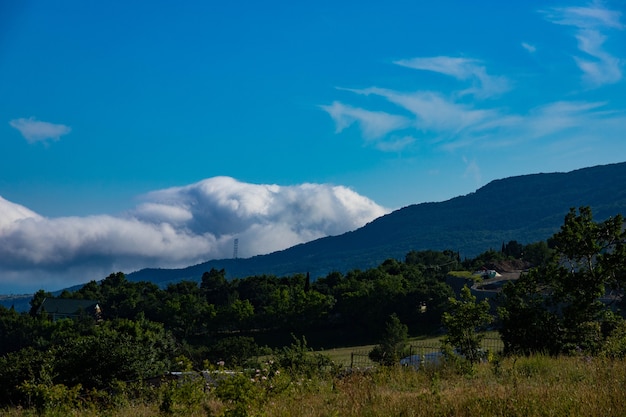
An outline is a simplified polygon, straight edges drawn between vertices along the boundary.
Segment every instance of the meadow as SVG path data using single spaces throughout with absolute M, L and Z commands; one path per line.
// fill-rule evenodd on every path
M 351 367 L 366 368 L 376 366 L 374 362 L 369 359 L 368 354 L 376 345 L 365 345 L 356 347 L 344 347 L 318 351 L 318 353 L 328 356 L 334 363 L 344 367 Z M 437 337 L 422 336 L 407 339 L 407 354 L 422 355 L 441 351 L 442 337 Z M 484 350 L 490 352 L 501 352 L 503 349 L 503 343 L 497 331 L 482 332 L 483 337 L 481 344 Z
M 516 416 L 524 417 L 541 416 L 626 416 L 626 398 L 623 388 L 626 384 L 626 361 L 586 357 L 553 357 L 538 355 L 527 357 L 495 358 L 491 361 L 464 368 L 449 363 L 425 368 L 419 371 L 401 367 L 383 367 L 364 371 L 305 374 L 290 374 L 288 369 L 256 370 L 256 375 L 241 375 L 226 380 L 216 388 L 205 392 L 199 384 L 192 381 L 161 386 L 140 400 L 122 396 L 105 409 L 90 407 L 89 402 L 78 402 L 72 407 L 60 405 L 38 410 L 8 409 L 1 412 L 6 417 L 47 416 L 86 416 L 139 417 L 161 415 L 209 416 L 292 416 L 315 417 L 344 416 Z

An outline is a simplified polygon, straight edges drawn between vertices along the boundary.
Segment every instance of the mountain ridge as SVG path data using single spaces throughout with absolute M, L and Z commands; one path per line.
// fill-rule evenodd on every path
M 151 281 L 161 285 L 186 279 L 199 280 L 203 272 L 213 269 L 225 269 L 228 279 L 267 274 L 281 276 L 309 272 L 314 279 L 334 271 L 345 272 L 354 269 L 364 269 L 375 267 L 388 258 L 402 259 L 410 250 L 454 250 L 467 257 L 473 257 L 491 248 L 499 248 L 502 242 L 513 240 L 526 243 L 547 239 L 559 229 L 565 215 L 571 207 L 590 206 L 597 221 L 619 213 L 626 214 L 626 170 L 626 162 L 579 169 L 565 173 L 535 173 L 494 180 L 472 193 L 440 202 L 429 202 L 410 205 L 382 216 L 355 230 L 336 236 L 329 236 L 272 253 L 244 259 L 230 259 L 212 260 L 184 268 L 174 269 L 145 269 L 128 274 L 128 279 L 134 281 Z

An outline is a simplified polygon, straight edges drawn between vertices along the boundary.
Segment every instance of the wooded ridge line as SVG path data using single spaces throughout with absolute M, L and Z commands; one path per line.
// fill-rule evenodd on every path
M 513 240 L 523 243 L 529 243 L 546 240 L 558 230 L 570 208 L 589 206 L 598 221 L 617 214 L 626 214 L 626 162 L 585 168 L 565 173 L 540 173 L 495 180 L 474 192 L 445 201 L 410 205 L 383 216 L 354 231 L 323 238 L 276 252 L 244 259 L 228 259 L 212 260 L 196 265 L 178 269 L 145 269 L 127 274 L 129 281 L 149 281 L 162 285 L 183 280 L 199 281 L 203 273 L 213 268 L 225 270 L 227 279 L 266 274 L 284 276 L 309 272 L 313 280 L 335 271 L 345 273 L 353 269 L 374 268 L 388 258 L 401 260 L 409 251 L 452 249 L 463 258 L 476 256 L 489 249 L 499 249 L 503 243 Z

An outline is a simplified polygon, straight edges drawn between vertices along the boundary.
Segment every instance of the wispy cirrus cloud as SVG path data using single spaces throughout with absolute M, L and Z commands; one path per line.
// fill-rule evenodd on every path
M 622 143 L 626 124 L 626 113 L 619 93 L 584 89 L 563 74 L 563 65 L 554 65 L 563 55 L 546 53 L 555 43 L 546 38 L 541 45 L 542 54 L 533 57 L 532 65 L 525 68 L 519 62 L 510 67 L 512 75 L 495 73 L 484 60 L 469 56 L 429 56 L 395 60 L 393 64 L 416 70 L 413 82 L 423 80 L 422 88 L 405 89 L 376 86 L 361 88 L 337 88 L 361 96 L 375 96 L 383 98 L 387 103 L 378 100 L 354 98 L 355 102 L 367 103 L 359 110 L 371 112 L 383 105 L 387 116 L 400 115 L 408 119 L 410 125 L 394 130 L 390 129 L 376 140 L 376 149 L 390 150 L 399 138 L 407 138 L 396 145 L 406 154 L 412 152 L 437 157 L 439 152 L 467 153 L 465 180 L 473 179 L 478 184 L 483 179 L 475 155 L 498 160 L 532 161 L 562 159 L 567 155 L 580 155 L 580 149 L 586 149 L 588 155 L 610 157 L 607 144 Z M 585 7 L 550 8 L 541 12 L 546 20 L 574 33 L 578 48 L 568 65 L 576 74 L 578 69 L 582 71 L 584 81 L 588 86 L 597 87 L 622 81 L 624 60 L 610 50 L 610 31 L 624 30 L 620 12 L 608 9 L 598 2 Z M 425 71 L 449 76 L 455 83 L 431 84 L 433 77 L 423 77 Z M 517 41 L 531 55 L 539 50 L 535 44 Z M 446 89 L 434 89 L 433 85 L 442 85 Z M 337 133 L 344 127 L 337 124 Z
M 571 101 L 561 100 L 536 106 L 523 113 L 514 113 L 501 108 L 477 108 L 475 104 L 459 103 L 440 93 L 431 91 L 415 92 L 403 92 L 375 87 L 363 89 L 341 89 L 361 95 L 376 95 L 382 97 L 413 115 L 410 128 L 403 128 L 408 134 L 403 137 L 409 138 L 402 143 L 402 149 L 407 148 L 419 140 L 427 140 L 432 144 L 439 144 L 440 148 L 448 151 L 475 146 L 487 148 L 502 147 L 518 144 L 522 142 L 566 135 L 591 138 L 597 132 L 602 132 L 607 138 L 616 136 L 618 132 L 626 127 L 626 116 L 623 111 L 610 111 L 606 109 L 608 103 L 595 101 Z M 398 135 L 393 135 L 380 140 L 378 144 L 387 144 L 388 148 L 393 148 L 393 141 Z M 382 145 L 376 148 L 385 150 Z
M 272 252 L 328 235 L 337 235 L 357 228 L 389 211 L 346 187 L 327 184 L 304 184 L 289 186 L 244 183 L 229 177 L 214 177 L 190 185 L 154 191 L 141 197 L 141 203 L 134 209 L 120 216 L 104 215 L 81 217 L 47 218 L 0 197 L 0 274 L 3 278 L 2 285 L 34 292 L 39 288 L 54 289 L 105 277 L 111 272 L 122 271 L 129 272 L 146 267 L 182 267 L 208 260 L 231 257 L 234 237 L 239 238 L 239 255 L 245 257 Z
M 375 95 L 380 96 L 392 103 L 412 113 L 415 117 L 413 126 L 422 131 L 432 131 L 438 134 L 456 134 L 472 126 L 478 128 L 482 124 L 490 120 L 494 120 L 498 115 L 496 111 L 475 109 L 469 105 L 459 104 L 439 93 L 430 91 L 410 92 L 402 92 L 375 87 L 363 89 L 343 89 L 361 95 Z
M 410 113 L 411 117 L 359 108 L 336 102 L 328 106 L 321 106 L 335 121 L 337 134 L 357 121 L 361 124 L 364 139 L 369 142 L 376 138 L 375 147 L 383 151 L 396 151 L 411 147 L 416 141 L 426 138 L 435 142 L 460 141 L 469 134 L 494 129 L 511 123 L 511 117 L 504 115 L 496 108 L 481 108 L 464 99 L 469 94 L 484 97 L 499 94 L 507 90 L 511 86 L 506 78 L 487 75 L 486 69 L 476 59 L 440 56 L 432 58 L 418 58 L 396 61 L 396 64 L 415 69 L 433 71 L 454 77 L 458 80 L 473 83 L 473 87 L 450 94 L 427 90 L 410 92 L 374 87 L 360 89 L 338 88 L 359 95 L 368 96 L 372 95 L 381 97 L 393 104 L 403 111 Z M 408 130 L 404 135 L 399 135 L 398 130 Z
M 62 124 L 56 124 L 37 120 L 36 118 L 32 117 L 28 118 L 22 118 L 14 119 L 9 122 L 10 126 L 18 130 L 25 139 L 30 143 L 41 142 L 45 142 L 49 140 L 58 141 L 60 137 L 70 133 L 71 129 L 70 127 Z
M 524 124 L 520 126 L 523 130 L 525 135 L 531 138 L 538 138 L 547 136 L 555 133 L 573 129 L 577 129 L 588 130 L 591 125 L 595 126 L 592 129 L 598 128 L 597 123 L 607 117 L 613 117 L 614 114 L 605 112 L 601 109 L 608 103 L 604 102 L 562 101 L 558 101 L 537 107 L 531 110 L 528 115 L 524 118 Z
M 465 165 L 465 170 L 463 174 L 464 178 L 469 178 L 473 180 L 477 187 L 479 186 L 482 180 L 482 176 L 480 167 L 475 160 L 469 160 L 465 156 L 462 158 Z
M 400 136 L 402 137 L 393 136 L 387 140 L 377 142 L 375 146 L 378 149 L 384 152 L 398 152 L 403 150 L 411 145 L 416 142 L 416 138 L 410 135 Z
M 621 21 L 621 12 L 608 9 L 597 3 L 587 7 L 568 7 L 552 8 L 540 11 L 547 20 L 558 25 L 572 26 L 577 29 L 575 36 L 578 43 L 578 49 L 589 57 L 574 56 L 574 60 L 583 74 L 583 79 L 588 85 L 596 87 L 617 82 L 621 80 L 623 76 L 622 72 L 623 60 L 606 51 L 604 45 L 607 38 L 604 32 L 611 29 L 622 30 L 626 27 Z
M 581 28 L 606 28 L 623 29 L 625 25 L 620 22 L 622 13 L 619 11 L 611 10 L 604 7 L 596 1 L 594 4 L 588 7 L 579 7 L 575 6 L 569 7 L 557 7 L 546 9 L 541 11 L 546 17 L 546 19 L 556 24 L 573 26 Z
M 435 57 L 421 57 L 395 61 L 395 64 L 413 69 L 431 71 L 451 76 L 462 81 L 472 81 L 474 85 L 470 88 L 460 92 L 460 95 L 471 94 L 481 98 L 496 96 L 510 90 L 510 83 L 505 77 L 488 75 L 485 67 L 480 60 L 470 58 L 443 56 Z
M 336 101 L 329 105 L 324 105 L 320 106 L 323 110 L 327 112 L 335 122 L 336 128 L 336 133 L 339 133 L 356 122 L 360 127 L 364 137 L 369 140 L 377 139 L 389 133 L 406 127 L 410 125 L 410 120 L 403 116 L 395 115 L 380 111 L 372 111 L 354 107 Z
M 597 31 L 591 30 L 585 30 L 580 32 L 576 37 L 577 38 L 580 50 L 596 58 L 598 60 L 591 60 L 579 57 L 574 57 L 577 64 L 584 74 L 584 80 L 589 84 L 597 86 L 616 83 L 622 79 L 622 65 L 619 59 L 604 51 L 602 47 L 606 37 Z
M 459 88 L 451 91 L 403 91 L 377 87 L 355 89 L 340 88 L 361 95 L 377 95 L 398 107 L 398 114 L 411 113 L 409 129 L 403 125 L 403 135 L 413 137 L 415 141 L 407 141 L 405 147 L 409 148 L 414 143 L 428 141 L 448 150 L 478 145 L 487 146 L 505 146 L 535 139 L 561 135 L 567 132 L 578 137 L 591 137 L 589 125 L 606 132 L 608 137 L 614 137 L 616 132 L 605 130 L 604 126 L 612 126 L 618 129 L 625 129 L 623 112 L 617 111 L 609 112 L 602 108 L 611 106 L 606 102 L 580 99 L 562 100 L 562 93 L 552 100 L 547 96 L 543 96 L 543 103 L 537 103 L 531 107 L 512 109 L 508 106 L 498 105 L 500 95 L 510 91 L 513 84 L 508 77 L 491 74 L 482 60 L 469 57 L 439 56 L 396 60 L 394 64 L 422 71 L 431 71 L 452 77 L 460 82 Z M 545 19 L 555 24 L 574 27 L 579 50 L 585 54 L 573 57 L 587 84 L 594 87 L 615 83 L 623 79 L 622 68 L 625 61 L 606 50 L 608 30 L 622 30 L 626 27 L 621 21 L 621 12 L 608 9 L 598 2 L 586 7 L 556 7 L 541 11 Z M 536 46 L 522 41 L 521 46 L 530 53 L 536 52 Z M 399 135 L 390 125 L 387 135 Z M 489 103 L 478 99 L 491 98 Z M 385 142 L 386 138 L 381 136 L 380 142 Z M 472 83 L 468 89 L 463 84 Z M 387 118 L 394 115 L 386 112 Z

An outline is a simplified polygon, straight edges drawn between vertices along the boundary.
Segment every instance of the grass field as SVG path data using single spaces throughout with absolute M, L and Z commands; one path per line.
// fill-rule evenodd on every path
M 496 359 L 489 363 L 478 364 L 468 372 L 446 366 L 427 368 L 418 372 L 410 368 L 392 367 L 340 376 L 288 377 L 282 373 L 267 381 L 252 382 L 246 377 L 229 384 L 226 390 L 188 392 L 183 396 L 156 397 L 150 402 L 127 402 L 106 410 L 80 409 L 59 411 L 52 408 L 39 414 L 33 410 L 16 409 L 0 410 L 0 414 L 7 417 L 58 416 L 94 417 L 103 415 L 113 417 L 142 417 L 162 415 L 190 416 L 327 417 L 337 416 L 348 417 L 403 416 L 410 417 L 481 416 L 536 417 L 542 416 L 561 417 L 626 416 L 626 361 L 584 357 L 562 357 L 533 356 Z M 164 398 L 168 398 L 168 412 L 163 411 Z
M 326 355 L 336 364 L 346 367 L 370 367 L 376 365 L 370 361 L 368 355 L 375 345 L 363 345 L 357 346 L 340 348 L 318 351 L 318 352 Z M 436 337 L 427 337 L 411 338 L 408 342 L 410 354 L 414 354 L 423 355 L 429 353 L 440 351 L 441 345 L 441 336 Z M 484 333 L 482 345 L 484 349 L 494 353 L 502 352 L 503 344 L 497 331 Z

